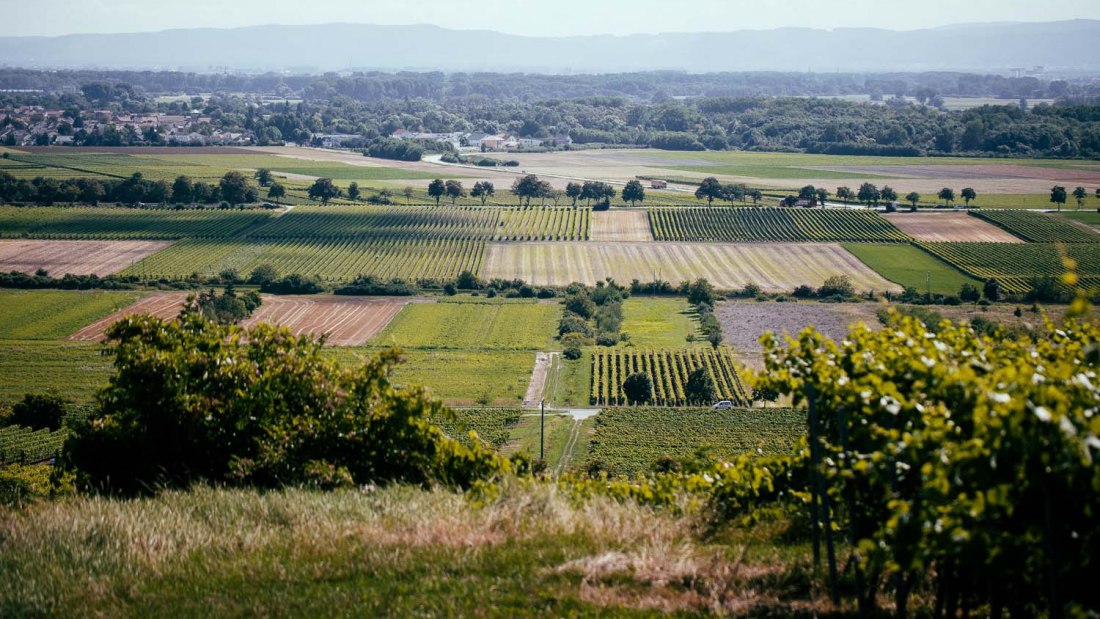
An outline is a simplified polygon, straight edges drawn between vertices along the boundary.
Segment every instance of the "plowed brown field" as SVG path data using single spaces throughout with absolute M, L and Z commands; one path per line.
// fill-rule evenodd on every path
M 918 212 L 916 213 L 896 213 L 884 215 L 889 221 L 908 235 L 920 241 L 933 242 L 982 242 L 1023 243 L 1023 240 L 994 225 L 965 213 L 949 212 Z
M 644 242 L 653 240 L 649 224 L 647 213 L 643 211 L 610 210 L 612 211 L 594 211 L 591 216 L 590 241 L 596 241 L 615 242 L 630 241 Z
M 769 291 L 789 291 L 802 284 L 820 286 L 829 276 L 842 275 L 848 276 L 857 290 L 901 291 L 897 285 L 884 279 L 837 244 L 785 243 L 759 244 L 584 242 L 489 243 L 481 274 L 482 278 L 522 279 L 532 284 L 563 286 L 575 281 L 592 285 L 609 277 L 626 284 L 635 278 L 647 283 L 657 278 L 676 284 L 702 277 L 720 289 L 739 289 L 752 282 Z
M 88 325 L 71 335 L 68 339 L 84 341 L 98 341 L 104 339 L 106 329 L 112 324 L 127 316 L 142 314 L 151 314 L 163 319 L 169 319 L 177 316 L 186 299 L 188 293 L 180 292 L 171 292 L 169 293 L 157 293 L 144 298 L 110 315 Z
M 379 332 L 410 301 L 405 299 L 340 297 L 272 296 L 263 294 L 263 304 L 243 325 L 250 326 L 263 322 L 285 326 L 296 335 L 315 335 L 328 334 L 327 344 L 339 346 L 353 346 L 363 344 Z M 166 319 L 176 317 L 188 293 L 158 293 L 145 298 L 109 316 L 89 325 L 72 335 L 69 339 L 91 341 L 102 340 L 108 326 L 126 316 L 147 313 Z
M 118 272 L 149 255 L 166 247 L 172 243 L 161 241 L 94 241 L 62 240 L 0 240 L 0 272 L 20 271 L 26 273 L 33 273 L 39 269 L 46 269 L 52 276 L 59 277 L 65 274 L 103 276 Z
M 409 301 L 405 299 L 384 298 L 265 296 L 263 304 L 244 324 L 249 326 L 262 322 L 272 323 L 287 327 L 296 335 L 315 335 L 328 334 L 327 344 L 339 346 L 354 346 L 363 344 L 383 329 Z

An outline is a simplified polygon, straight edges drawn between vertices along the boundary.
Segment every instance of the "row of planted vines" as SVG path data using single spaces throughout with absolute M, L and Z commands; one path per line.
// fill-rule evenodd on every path
M 1073 259 L 1081 285 L 1087 289 L 1100 288 L 1100 244 L 1069 244 L 1061 247 L 1055 244 L 1033 243 L 968 243 L 921 243 L 919 246 L 954 266 L 964 273 L 980 279 L 996 279 L 1004 291 L 1015 294 L 1025 294 L 1031 287 L 1032 280 L 1044 277 L 1060 277 L 1066 270 L 1063 261 L 1064 257 Z
M 561 241 L 588 240 L 590 209 L 541 207 L 497 208 L 440 206 L 434 207 L 307 206 L 297 208 L 252 233 L 251 238 L 376 238 L 381 237 L 400 238 L 447 237 L 504 241 L 519 240 L 531 241 L 548 240 Z
M 689 406 L 684 389 L 690 372 L 703 367 L 714 383 L 717 399 L 730 400 L 736 405 L 746 406 L 750 403 L 749 394 L 738 373 L 736 361 L 731 350 L 725 346 L 716 349 L 702 348 L 675 351 L 659 350 L 644 351 L 629 349 L 595 350 L 592 355 L 592 380 L 590 394 L 590 404 L 602 406 L 617 406 L 629 404 L 621 386 L 629 375 L 640 372 L 648 375 L 653 385 L 653 399 L 645 404 L 660 406 Z
M 1030 242 L 1052 242 L 1081 243 L 1100 242 L 1100 235 L 1082 226 L 1078 226 L 1070 221 L 1049 214 L 1018 210 L 971 210 L 968 214 L 998 226 L 1012 234 Z
M 651 209 L 648 214 L 654 239 L 658 241 L 675 241 L 784 242 L 897 242 L 909 240 L 904 233 L 874 210 L 838 210 L 779 208 L 716 207 L 683 209 Z
M 57 455 L 61 450 L 62 445 L 68 433 L 67 430 L 52 431 L 48 429 L 35 430 L 27 427 L 17 426 L 0 427 L 0 464 L 40 461 Z
M 224 238 L 237 235 L 250 226 L 267 221 L 272 216 L 269 211 L 247 210 L 90 207 L 0 207 L 0 238 L 71 239 L 106 240 L 169 240 L 185 238 Z

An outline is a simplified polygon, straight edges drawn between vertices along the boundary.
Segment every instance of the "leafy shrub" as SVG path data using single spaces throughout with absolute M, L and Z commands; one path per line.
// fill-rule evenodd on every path
M 59 430 L 66 415 L 67 404 L 65 400 L 56 394 L 25 394 L 22 400 L 12 406 L 10 415 L 7 419 L 5 425 L 15 425 L 28 427 L 37 430 L 45 428 L 52 430 Z
M 261 324 L 249 330 L 212 323 L 193 312 L 184 312 L 177 321 L 167 322 L 151 316 L 128 316 L 107 331 L 115 356 L 115 372 L 99 399 L 98 407 L 89 423 L 78 428 L 65 447 L 62 461 L 76 472 L 80 487 L 114 493 L 133 494 L 163 487 L 185 487 L 195 482 L 272 487 L 303 484 L 327 487 L 396 481 L 417 484 L 439 483 L 464 486 L 509 467 L 506 462 L 476 445 L 465 446 L 449 438 L 428 420 L 446 415 L 445 409 L 420 390 L 394 388 L 386 375 L 400 359 L 399 351 L 389 350 L 354 368 L 344 368 L 322 353 L 322 342 L 292 335 L 287 329 Z
M 567 348 L 563 351 L 563 355 L 565 359 L 570 360 L 575 360 L 580 359 L 582 355 L 582 350 L 578 347 L 573 346 Z
M 261 284 L 260 291 L 275 294 L 316 294 L 324 292 L 325 288 L 317 278 L 294 274 L 285 277 L 281 279 Z
M 853 285 L 847 276 L 842 275 L 830 276 L 817 291 L 817 295 L 822 298 L 834 297 L 837 296 L 847 298 L 854 296 L 855 292 Z

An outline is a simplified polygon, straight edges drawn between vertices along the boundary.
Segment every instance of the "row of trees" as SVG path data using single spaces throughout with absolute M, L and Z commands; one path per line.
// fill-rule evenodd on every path
M 0 171 L 0 201 L 11 203 L 32 203 L 46 206 L 58 203 L 74 203 L 97 204 L 101 202 L 113 202 L 125 204 L 151 203 L 156 204 L 212 204 L 223 202 L 233 205 L 256 203 L 259 199 L 259 192 L 240 172 L 229 171 L 215 184 L 192 180 L 186 176 L 179 176 L 171 184 L 163 180 L 150 181 L 138 171 L 125 180 L 84 178 L 62 179 L 36 177 L 31 180 L 19 179 L 8 173 Z M 280 197 L 286 193 L 281 186 L 273 185 L 268 193 Z
M 1085 201 L 1089 194 L 1088 190 L 1082 186 L 1078 186 L 1069 194 L 1064 186 L 1055 186 L 1051 189 L 1050 198 L 1050 202 L 1056 205 L 1059 211 L 1066 202 L 1068 196 L 1072 195 L 1076 202 L 1078 210 L 1083 206 Z M 1095 197 L 1100 201 L 1100 187 L 1095 190 Z

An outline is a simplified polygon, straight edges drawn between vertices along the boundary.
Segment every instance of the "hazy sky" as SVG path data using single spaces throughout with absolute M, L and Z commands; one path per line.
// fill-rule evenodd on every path
M 265 24 L 297 24 L 343 22 L 386 24 L 433 24 L 460 29 L 487 29 L 523 35 L 561 36 L 583 34 L 623 34 L 682 31 L 721 31 L 798 26 L 825 28 L 850 27 L 880 27 L 905 30 L 968 22 L 1009 21 L 1048 21 L 1078 18 L 1100 19 L 1100 0 L 563 0 L 79 0 L 0 0 L 4 18 L 0 26 L 0 36 L 55 35 L 83 32 L 136 32 L 188 27 L 232 27 Z

